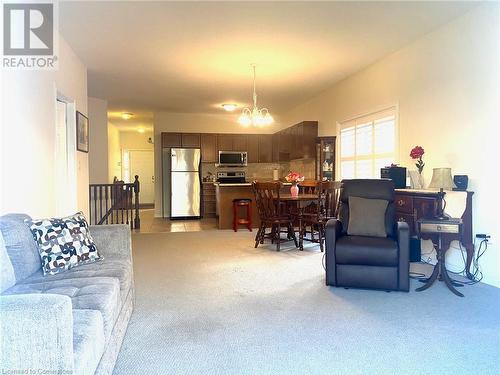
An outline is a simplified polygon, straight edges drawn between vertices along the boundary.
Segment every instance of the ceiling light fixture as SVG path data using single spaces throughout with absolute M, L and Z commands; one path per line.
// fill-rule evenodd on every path
M 145 132 L 145 129 L 143 128 L 138 128 L 137 131 L 142 134 L 143 133 Z
M 128 112 L 123 112 L 121 115 L 122 119 L 127 120 L 128 120 L 133 117 L 133 114 Z
M 226 111 L 231 112 L 233 111 L 238 107 L 237 104 L 227 103 L 226 104 L 222 104 L 222 108 Z
M 248 126 L 252 125 L 257 127 L 269 125 L 274 121 L 267 108 L 259 109 L 257 105 L 256 82 L 256 65 L 252 63 L 253 73 L 253 109 L 246 107 L 242 111 L 242 113 L 238 119 L 239 123 L 244 126 Z

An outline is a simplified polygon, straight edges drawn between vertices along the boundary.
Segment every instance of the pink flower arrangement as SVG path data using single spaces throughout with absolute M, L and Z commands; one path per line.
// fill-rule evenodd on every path
M 425 153 L 424 149 L 420 146 L 416 146 L 411 150 L 410 155 L 411 159 L 417 159 L 416 166 L 418 170 L 419 173 L 421 174 L 425 165 L 425 164 L 422 159 L 422 157 Z
M 288 175 L 285 178 L 287 182 L 291 182 L 293 184 L 297 184 L 300 182 L 304 181 L 304 176 L 297 172 L 292 172 L 290 171 Z

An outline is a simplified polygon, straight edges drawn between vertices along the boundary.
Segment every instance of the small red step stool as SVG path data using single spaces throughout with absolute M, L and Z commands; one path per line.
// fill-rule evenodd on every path
M 236 233 L 239 225 L 245 225 L 249 231 L 252 231 L 252 216 L 251 199 L 233 199 L 233 229 Z M 246 212 L 245 218 L 239 218 L 238 215 L 239 207 L 244 207 Z

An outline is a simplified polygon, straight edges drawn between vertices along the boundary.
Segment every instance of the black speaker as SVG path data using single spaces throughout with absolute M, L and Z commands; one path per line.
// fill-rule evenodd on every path
M 410 262 L 420 262 L 421 260 L 421 243 L 420 239 L 416 238 L 410 238 Z
M 466 191 L 468 186 L 468 176 L 466 175 L 455 175 L 454 178 L 454 182 L 456 186 L 457 187 L 452 190 L 459 191 Z
M 396 189 L 402 189 L 406 188 L 406 168 L 402 167 L 394 166 L 390 166 L 392 167 L 387 167 L 381 168 L 381 178 L 384 179 L 389 179 L 393 180 Z

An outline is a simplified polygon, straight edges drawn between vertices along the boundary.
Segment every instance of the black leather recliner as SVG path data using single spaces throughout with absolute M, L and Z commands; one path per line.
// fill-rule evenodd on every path
M 406 222 L 395 222 L 394 183 L 390 180 L 358 179 L 356 180 L 343 180 L 341 185 L 339 218 L 329 220 L 326 226 L 326 284 L 333 286 L 390 290 L 409 291 L 409 228 Z M 388 201 L 385 217 L 385 225 L 387 237 L 351 236 L 347 234 L 349 219 L 349 196 L 371 199 L 383 199 Z

